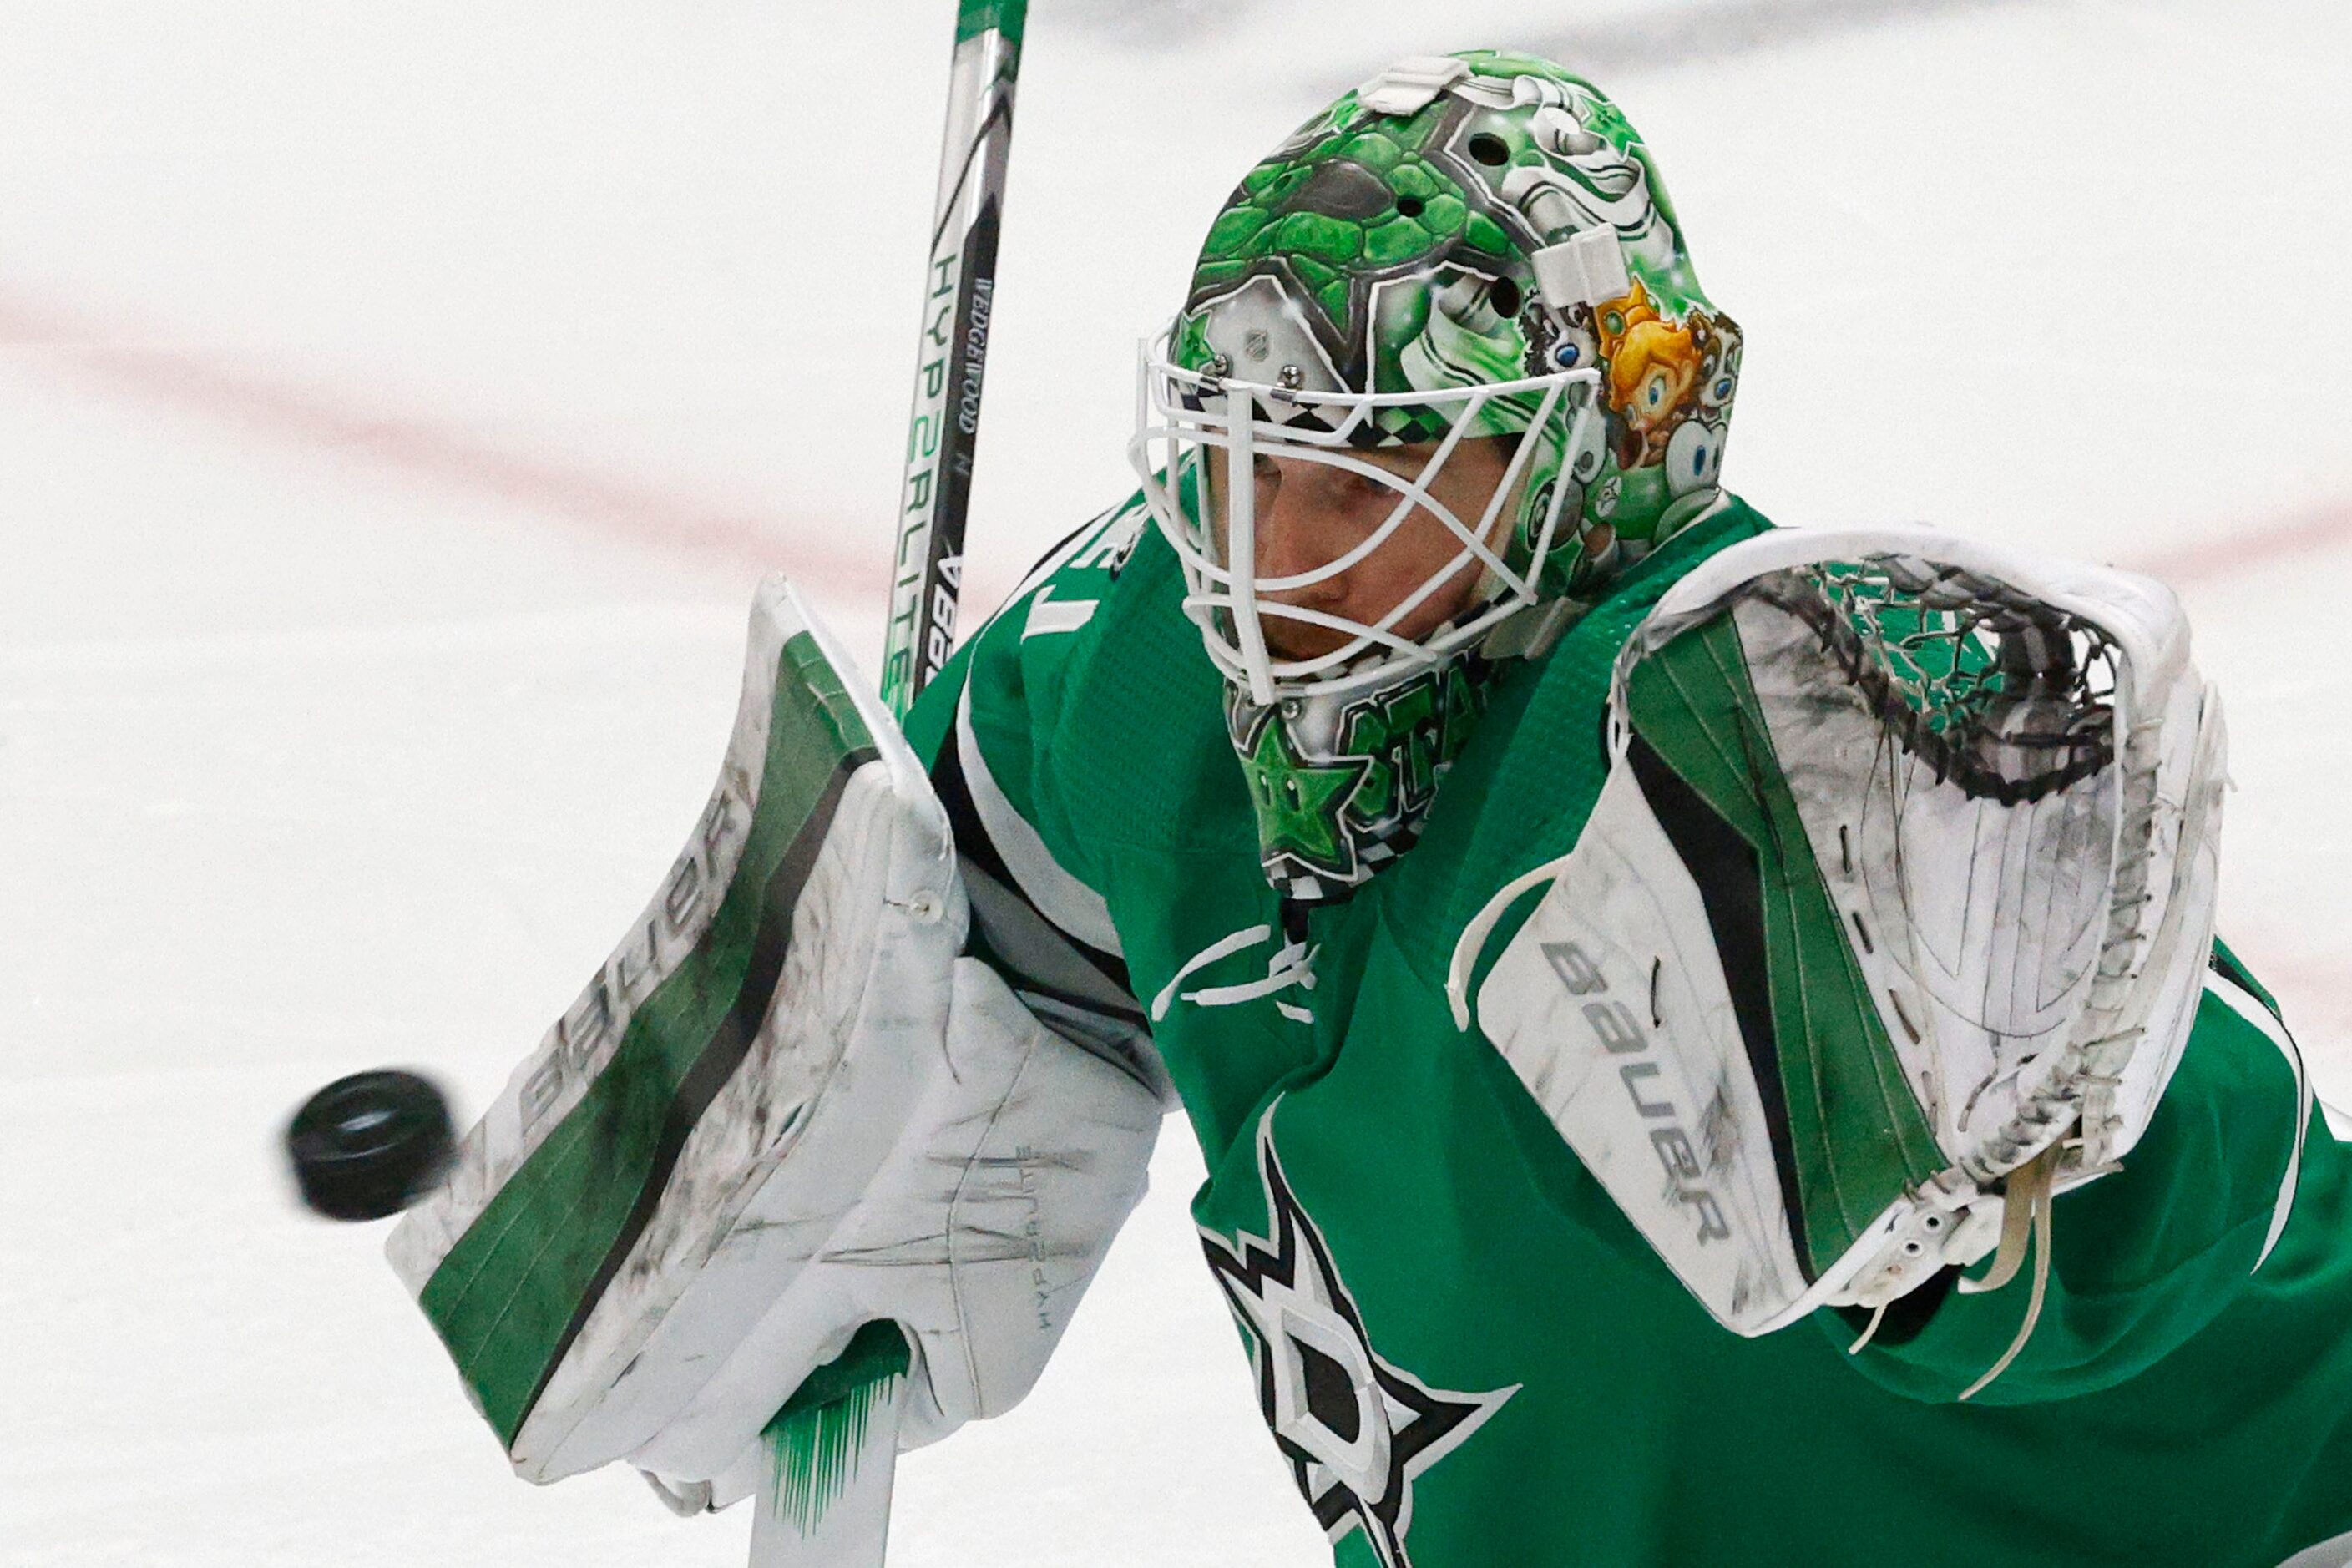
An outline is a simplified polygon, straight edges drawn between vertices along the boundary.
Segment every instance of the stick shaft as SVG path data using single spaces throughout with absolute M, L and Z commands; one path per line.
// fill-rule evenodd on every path
M 882 1378 L 870 1397 L 857 1398 L 859 1419 L 836 1425 L 845 1427 L 829 1455 L 794 1454 L 771 1427 L 767 1473 L 754 1502 L 748 1568 L 884 1568 L 894 1482 L 898 1429 L 910 1387 L 905 1374 Z M 830 1475 L 810 1473 L 812 1462 Z
M 1013 105 L 1027 0 L 961 0 L 905 468 L 900 491 L 889 620 L 880 687 L 884 701 L 899 719 L 946 660 L 955 627 L 1012 126 Z M 856 1443 L 831 1466 L 830 1500 L 813 1510 L 786 1502 L 810 1478 L 793 1476 L 795 1458 L 783 1444 L 772 1444 L 753 1528 L 751 1568 L 881 1568 L 886 1545 L 898 1426 L 914 1370 L 911 1364 L 884 1379 Z
M 993 310 L 996 259 L 1026 0 L 962 0 L 959 15 L 905 468 L 900 490 L 889 623 L 880 686 L 885 701 L 901 717 L 945 661 L 954 636 L 986 353 Z

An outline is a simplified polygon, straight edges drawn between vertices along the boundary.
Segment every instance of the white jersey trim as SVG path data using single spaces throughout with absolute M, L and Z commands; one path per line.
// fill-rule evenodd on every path
M 984 831 L 1022 892 L 1047 921 L 1077 942 L 1123 960 L 1124 954 L 1104 898 L 1060 866 L 1033 826 L 1019 812 L 993 779 L 971 724 L 971 689 L 968 684 L 957 701 L 956 722 L 958 748 L 966 787 Z
M 2291 1214 L 2298 1184 L 2301 1152 L 2314 1101 L 2301 1054 L 2291 1035 L 2263 1003 L 2225 973 L 2216 972 L 2207 980 L 2206 989 L 2252 1025 L 2282 1052 L 2294 1071 L 2295 1131 L 2266 1237 L 2254 1267 L 2258 1270 L 2278 1241 Z

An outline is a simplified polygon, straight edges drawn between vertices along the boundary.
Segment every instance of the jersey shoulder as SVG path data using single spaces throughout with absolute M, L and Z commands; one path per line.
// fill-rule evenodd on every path
M 1182 607 L 1181 572 L 1138 495 L 1096 518 L 1048 552 L 923 693 L 908 729 L 953 810 L 968 796 L 971 822 L 1005 858 L 1008 869 L 1058 924 L 1106 950 L 1116 950 L 1103 905 L 1126 884 L 1158 883 L 1172 855 L 1206 849 L 1243 855 L 1255 867 L 1255 828 L 1244 784 L 1224 736 L 1220 680 Z
M 1626 640 L 1674 584 L 1716 552 L 1771 528 L 1771 523 L 1735 497 L 1721 509 L 1695 522 L 1624 571 L 1546 652 L 1497 685 L 1491 708 L 1444 781 L 1421 841 L 1395 869 L 1386 900 L 1400 946 L 1424 973 L 1442 973 L 1459 933 L 1500 889 L 1571 849 L 1599 795 L 1610 765 L 1604 727 L 1612 672 Z
M 1181 571 L 1138 495 L 1091 523 L 1046 557 L 975 639 L 968 690 L 969 729 L 992 767 L 999 760 L 1017 778 L 1000 781 L 1049 840 L 1066 842 L 1075 857 L 1094 864 L 1125 847 L 1167 848 L 1202 839 L 1223 841 L 1219 819 L 1237 815 L 1243 837 L 1253 833 L 1245 793 L 1224 737 L 1221 682 L 1183 609 Z

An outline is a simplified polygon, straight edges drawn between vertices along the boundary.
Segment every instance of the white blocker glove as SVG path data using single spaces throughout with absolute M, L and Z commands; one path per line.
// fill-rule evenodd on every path
M 1045 1027 L 987 965 L 967 957 L 954 963 L 952 1007 L 939 1064 L 900 1127 L 860 1130 L 895 1142 L 871 1177 L 845 1205 L 814 1186 L 803 1203 L 763 1204 L 761 1218 L 726 1245 L 756 1253 L 772 1235 L 824 1238 L 790 1261 L 793 1280 L 698 1394 L 629 1458 L 646 1469 L 671 1477 L 726 1474 L 808 1372 L 833 1360 L 861 1324 L 883 1320 L 899 1324 L 913 1342 L 912 1390 L 898 1432 L 902 1451 L 940 1439 L 967 1421 L 1006 1412 L 1032 1389 L 1119 1226 L 1139 1200 L 1162 1110 L 1157 1094 L 1129 1072 Z
M 1119 1225 L 1139 1198 L 1162 1105 L 1146 1068 L 1097 1055 L 1042 1026 L 991 969 L 959 955 L 969 917 L 946 816 L 895 723 L 781 577 L 769 580 L 755 605 L 743 701 L 721 779 L 694 839 L 635 931 L 465 1140 L 447 1187 L 404 1218 L 387 1247 L 521 1476 L 544 1482 L 624 1459 L 657 1477 L 673 1500 L 701 1506 L 747 1491 L 771 1417 L 865 1325 L 898 1323 L 912 1349 L 898 1445 L 910 1447 L 1012 1405 L 1033 1385 Z

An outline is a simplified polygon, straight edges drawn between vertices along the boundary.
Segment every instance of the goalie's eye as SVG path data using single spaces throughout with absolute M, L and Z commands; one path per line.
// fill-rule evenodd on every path
M 1556 364 L 1562 368 L 1574 368 L 1580 358 L 1580 346 L 1572 342 L 1562 342 L 1554 351 L 1553 355 Z

